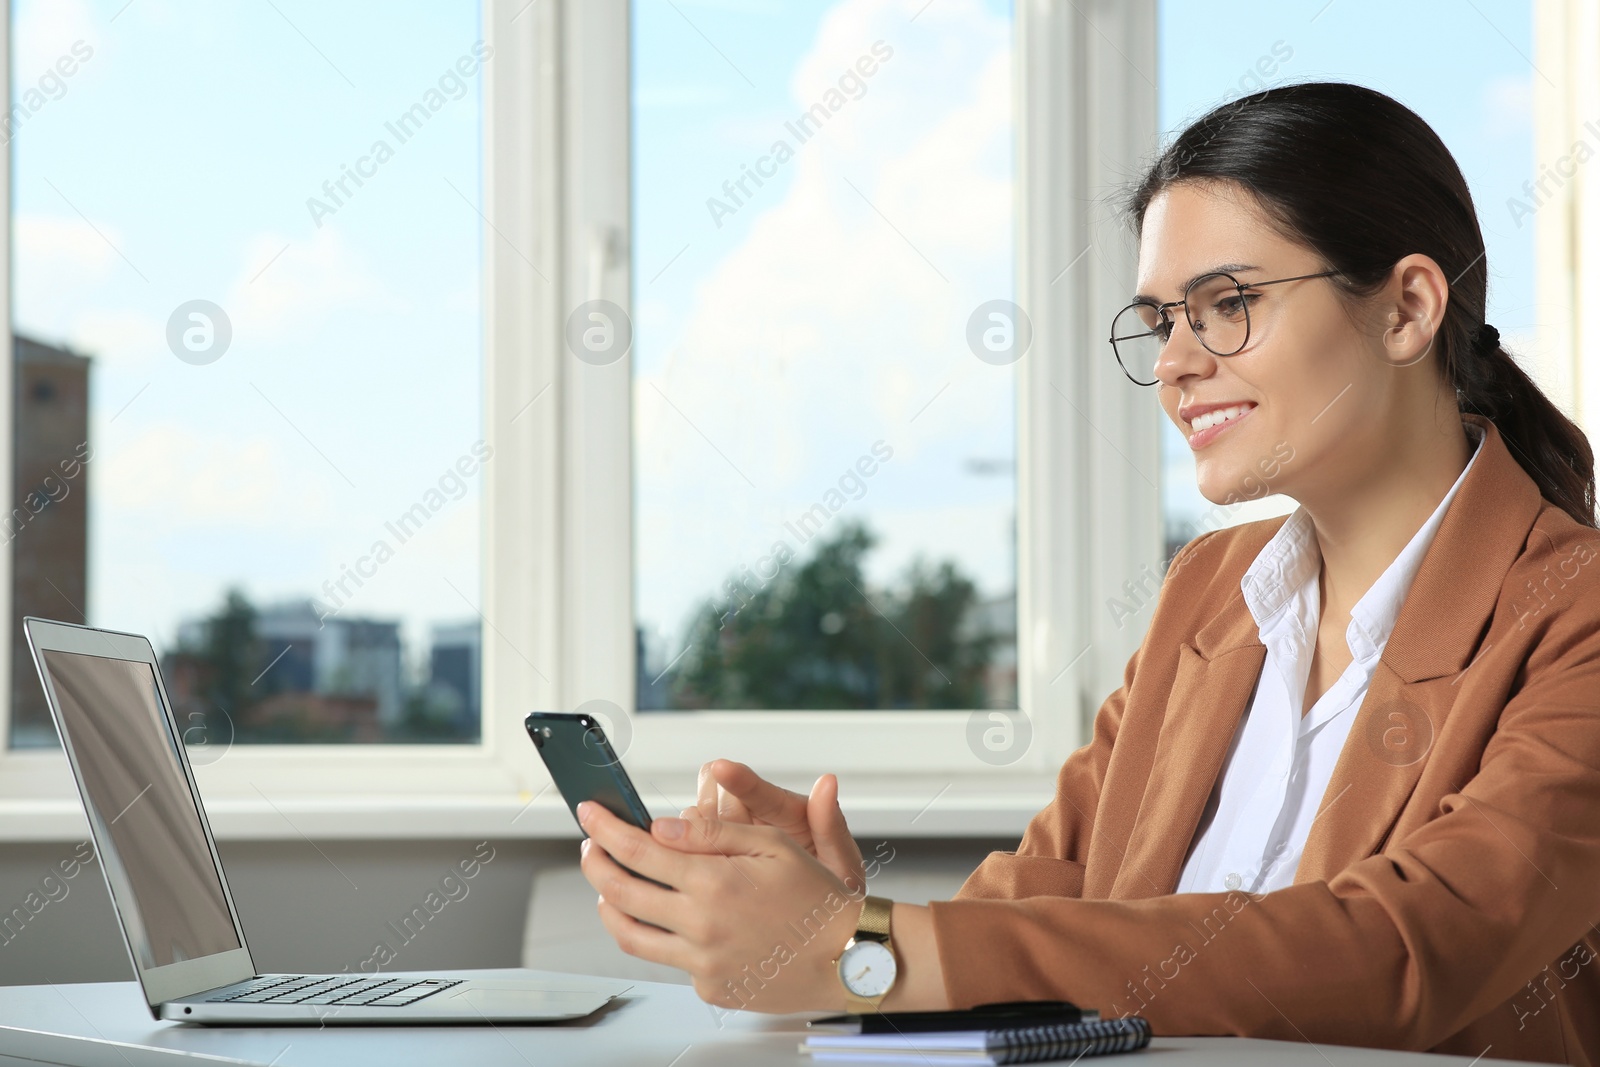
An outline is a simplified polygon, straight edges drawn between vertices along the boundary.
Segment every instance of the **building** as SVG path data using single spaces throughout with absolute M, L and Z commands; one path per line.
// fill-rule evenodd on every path
M 253 610 L 242 598 L 228 600 L 234 616 L 184 621 L 179 627 L 177 649 L 164 657 L 163 666 L 175 708 L 190 708 L 209 715 L 214 702 L 230 717 L 238 739 L 260 741 L 377 741 L 395 729 L 404 714 L 402 652 L 398 623 L 360 618 L 321 618 L 309 600 L 287 601 Z M 226 622 L 233 637 L 216 642 L 212 627 Z
M 12 744 L 19 747 L 56 744 L 55 732 L 20 621 L 26 614 L 82 624 L 87 606 L 87 534 L 89 462 L 88 421 L 90 359 L 66 348 L 48 345 L 23 336 L 14 336 L 13 459 L 8 509 L 0 527 L 13 552 L 11 616 L 13 620 L 11 674 Z
M 267 692 L 292 692 L 352 698 L 367 698 L 374 701 L 378 726 L 388 730 L 400 721 L 403 705 L 402 658 L 399 623 L 358 618 L 320 617 L 310 601 L 295 601 L 263 607 L 256 616 L 255 629 L 270 667 L 263 673 L 262 688 Z
M 455 714 L 456 721 L 469 731 L 476 730 L 481 711 L 482 641 L 480 620 L 475 618 L 464 622 L 435 625 L 431 628 L 429 662 L 429 687 L 432 692 L 446 698 Z

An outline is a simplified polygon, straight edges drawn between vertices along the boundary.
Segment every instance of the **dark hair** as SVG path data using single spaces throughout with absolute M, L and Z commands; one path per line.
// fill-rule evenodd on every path
M 1416 252 L 1433 257 L 1450 280 L 1449 298 L 1437 340 L 1444 374 L 1455 389 L 1460 410 L 1489 417 L 1544 497 L 1585 526 L 1596 526 L 1593 452 L 1583 432 L 1554 405 L 1499 344 L 1484 353 L 1473 342 L 1485 320 L 1487 269 L 1484 242 L 1467 184 L 1449 150 L 1423 118 L 1387 95 L 1346 82 L 1307 82 L 1274 87 L 1218 106 L 1187 127 L 1157 158 L 1130 195 L 1125 208 L 1137 233 L 1151 200 L 1167 186 L 1186 181 L 1223 181 L 1245 186 L 1285 236 L 1314 250 L 1340 275 L 1329 279 L 1355 298 L 1372 295 L 1386 282 L 1396 261 Z

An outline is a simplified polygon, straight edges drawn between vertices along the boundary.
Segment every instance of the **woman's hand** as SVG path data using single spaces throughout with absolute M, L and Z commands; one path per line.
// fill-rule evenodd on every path
M 859 898 L 865 891 L 864 865 L 860 848 L 850 833 L 838 801 L 838 779 L 832 774 L 823 775 L 814 783 L 809 798 L 761 778 L 747 765 L 724 759 L 704 763 L 699 772 L 696 808 L 684 812 L 684 816 L 777 828 L 823 864 Z
M 579 806 L 579 820 L 587 833 L 581 865 L 586 878 L 600 894 L 599 911 L 602 922 L 625 953 L 687 971 L 700 998 L 721 1008 L 776 1012 L 843 1009 L 843 992 L 834 962 L 856 928 L 863 896 L 851 894 L 842 880 L 778 828 L 712 819 L 656 819 L 649 833 L 620 820 L 598 804 L 589 801 Z M 658 886 L 630 874 L 630 870 L 671 888 Z

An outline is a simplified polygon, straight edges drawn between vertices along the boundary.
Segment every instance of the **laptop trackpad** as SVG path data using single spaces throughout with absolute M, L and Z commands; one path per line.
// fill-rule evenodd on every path
M 516 1018 L 579 1018 L 600 1008 L 615 994 L 626 988 L 627 983 L 603 984 L 563 988 L 533 981 L 503 980 L 477 980 L 453 994 L 445 994 L 453 1004 L 489 1019 Z

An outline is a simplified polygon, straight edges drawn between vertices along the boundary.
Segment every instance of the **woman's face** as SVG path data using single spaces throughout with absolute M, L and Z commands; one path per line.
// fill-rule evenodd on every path
M 1154 365 L 1161 405 L 1194 450 L 1199 488 L 1207 499 L 1220 505 L 1281 492 L 1304 501 L 1305 495 L 1352 489 L 1384 458 L 1384 436 L 1374 428 L 1385 426 L 1397 400 L 1394 369 L 1384 350 L 1382 322 L 1359 329 L 1338 296 L 1332 278 L 1311 278 L 1251 289 L 1249 284 L 1316 273 L 1328 268 L 1312 251 L 1277 234 L 1249 194 L 1232 184 L 1188 182 L 1170 186 L 1150 201 L 1140 239 L 1137 295 L 1160 303 L 1182 299 L 1188 280 L 1224 266 L 1244 285 L 1249 309 L 1248 340 L 1238 353 L 1220 358 L 1202 346 L 1180 307 L 1170 308 L 1174 328 Z M 1205 323 L 1206 308 L 1196 306 L 1196 320 Z M 1230 417 L 1211 428 L 1220 411 Z

